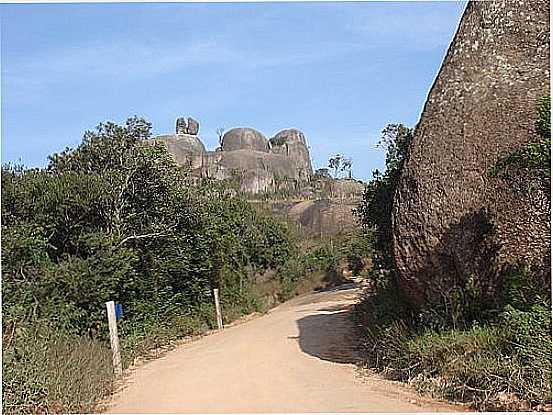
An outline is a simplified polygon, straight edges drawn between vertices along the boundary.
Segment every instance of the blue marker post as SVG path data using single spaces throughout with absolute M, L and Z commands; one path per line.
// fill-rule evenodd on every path
M 116 319 L 118 320 L 122 318 L 123 316 L 123 309 L 122 304 L 118 303 L 116 303 L 115 306 L 115 311 Z

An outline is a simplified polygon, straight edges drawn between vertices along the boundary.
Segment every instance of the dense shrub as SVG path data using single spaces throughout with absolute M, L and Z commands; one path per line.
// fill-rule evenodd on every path
M 451 399 L 471 402 L 478 409 L 509 409 L 543 405 L 551 402 L 551 308 L 549 304 L 535 303 L 519 309 L 508 304 L 493 318 L 480 323 L 476 321 L 467 327 L 433 329 L 414 311 L 390 280 L 375 283 L 376 289 L 369 293 L 356 307 L 355 317 L 360 328 L 366 364 L 391 378 L 411 382 L 420 390 Z M 511 396 L 508 403 L 497 402 L 502 393 Z

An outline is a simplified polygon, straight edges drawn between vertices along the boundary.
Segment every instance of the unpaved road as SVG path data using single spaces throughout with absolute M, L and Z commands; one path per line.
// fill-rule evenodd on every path
M 296 298 L 272 310 L 267 314 L 181 346 L 162 357 L 134 370 L 125 381 L 122 390 L 116 394 L 107 412 L 116 413 L 199 413 L 230 412 L 234 413 L 267 412 L 409 412 L 453 411 L 462 409 L 450 405 L 421 399 L 413 392 L 395 383 L 386 381 L 374 376 L 360 376 L 354 364 L 356 357 L 351 324 L 348 318 L 349 307 L 358 297 L 361 289 L 352 285 Z

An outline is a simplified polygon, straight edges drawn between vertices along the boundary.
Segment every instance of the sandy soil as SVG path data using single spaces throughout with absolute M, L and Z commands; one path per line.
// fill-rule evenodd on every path
M 354 363 L 357 359 L 348 312 L 360 293 L 360 287 L 348 285 L 333 290 L 311 294 L 296 298 L 272 310 L 267 314 L 181 346 L 131 372 L 107 409 L 111 413 L 184 413 L 313 412 L 431 412 L 462 411 L 462 408 L 421 398 L 416 393 L 397 383 L 384 380 L 375 375 L 361 376 Z

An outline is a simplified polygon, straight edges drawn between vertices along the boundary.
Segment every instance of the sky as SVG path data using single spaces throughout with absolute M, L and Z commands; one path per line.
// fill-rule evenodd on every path
M 122 123 L 133 114 L 144 117 L 152 123 L 154 134 L 174 133 L 176 117 L 191 116 L 200 122 L 200 137 L 209 150 L 217 146 L 216 128 L 253 127 L 269 138 L 283 128 L 298 128 L 307 136 L 315 168 L 326 167 L 330 156 L 339 153 L 353 159 L 353 177 L 365 180 L 384 165 L 384 150 L 377 147 L 380 131 L 390 122 L 413 126 L 418 122 L 424 103 L 457 27 L 466 2 L 370 2 L 217 3 L 0 4 L 1 30 L 1 158 L 3 163 L 16 162 L 31 167 L 46 166 L 48 155 L 80 144 L 84 132 L 105 121 Z

